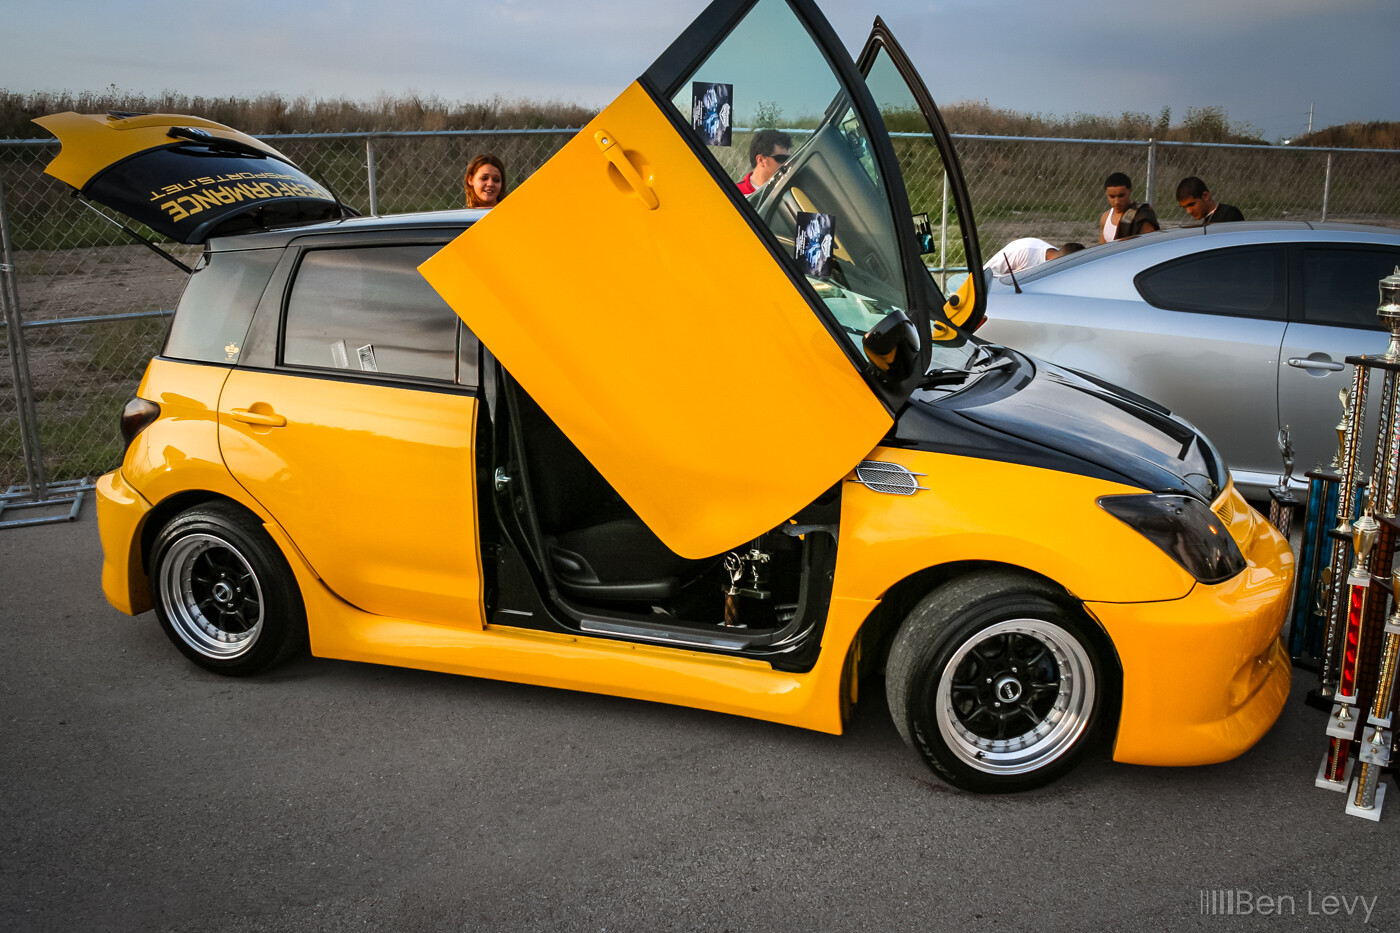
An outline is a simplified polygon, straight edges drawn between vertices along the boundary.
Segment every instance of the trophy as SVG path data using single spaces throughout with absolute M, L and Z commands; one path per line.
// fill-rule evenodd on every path
M 1291 490 L 1294 459 L 1289 426 L 1285 425 L 1278 433 L 1277 438 L 1278 447 L 1284 463 L 1284 470 L 1278 486 L 1269 490 L 1270 502 L 1268 521 L 1286 538 L 1291 536 L 1293 517 L 1298 503 Z
M 1325 620 L 1325 635 L 1320 675 L 1319 695 L 1325 700 L 1331 697 L 1336 685 L 1340 635 L 1346 621 L 1347 611 L 1344 597 L 1348 588 L 1340 584 L 1347 571 L 1347 540 L 1353 537 L 1352 519 L 1363 482 L 1357 475 L 1358 452 L 1364 423 L 1364 414 L 1369 368 L 1359 363 L 1357 358 L 1347 358 L 1353 365 L 1353 381 L 1350 390 L 1341 395 L 1345 407 L 1342 421 L 1337 426 L 1339 445 L 1338 461 L 1339 465 L 1337 525 L 1329 534 L 1334 540 L 1329 577 L 1332 583 Z
M 1377 309 L 1377 315 L 1390 331 L 1390 343 L 1383 357 L 1388 360 L 1400 360 L 1400 265 L 1392 274 L 1381 279 L 1379 283 L 1380 303 Z
M 1393 274 L 1380 280 L 1377 315 L 1391 333 L 1387 351 L 1372 364 L 1385 370 L 1376 459 L 1377 488 L 1384 525 L 1383 555 L 1378 553 L 1377 569 L 1390 569 L 1393 611 L 1387 618 L 1372 608 L 1363 627 L 1364 641 L 1357 639 L 1363 677 L 1374 673 L 1374 679 L 1356 685 L 1358 693 L 1370 692 L 1370 712 L 1358 751 L 1359 772 L 1350 782 L 1347 814 L 1379 821 L 1385 789 L 1379 782 L 1380 772 L 1390 766 L 1393 735 L 1391 723 L 1397 665 L 1400 659 L 1400 593 L 1400 569 L 1387 568 L 1395 547 L 1397 507 L 1400 503 L 1400 373 L 1400 266 Z M 1376 628 L 1383 621 L 1383 633 Z
M 1376 821 L 1380 819 L 1386 788 L 1379 783 L 1380 771 L 1390 765 L 1393 736 L 1391 726 L 1397 663 L 1400 664 L 1400 603 L 1386 621 L 1384 646 L 1381 656 L 1375 692 L 1358 756 L 1361 768 L 1349 787 L 1350 798 L 1345 810 L 1348 814 Z M 1400 593 L 1400 567 L 1392 575 L 1392 593 Z
M 1353 540 L 1355 558 L 1351 572 L 1346 579 L 1347 607 L 1343 632 L 1342 653 L 1334 699 L 1334 705 L 1326 732 L 1329 737 L 1329 745 L 1315 781 L 1316 786 L 1346 792 L 1352 763 L 1350 759 L 1351 747 L 1356 735 L 1358 721 L 1356 712 L 1361 640 L 1372 583 L 1369 562 L 1380 526 L 1368 501 L 1365 513 L 1354 525 Z

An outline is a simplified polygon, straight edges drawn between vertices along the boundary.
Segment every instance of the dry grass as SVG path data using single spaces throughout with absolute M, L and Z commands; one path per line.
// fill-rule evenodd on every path
M 0 88 L 0 138 L 35 138 L 44 134 L 31 120 L 55 112 L 101 113 L 113 110 L 137 112 L 190 114 L 207 118 L 254 135 L 286 133 L 580 127 L 596 112 L 574 104 L 549 101 L 508 100 L 498 96 L 483 101 L 447 101 L 436 96 L 380 97 L 371 103 L 343 98 L 324 99 L 301 96 L 288 99 L 274 93 L 254 98 L 209 98 L 168 92 L 158 95 L 132 95 L 112 89 L 102 92 L 17 92 Z
M 959 101 L 942 109 L 951 132 L 976 135 L 1131 140 L 1157 139 L 1165 141 L 1256 144 L 1265 142 L 1259 130 L 1246 123 L 1232 122 L 1222 107 L 1191 107 L 1181 123 L 1173 124 L 1170 108 L 1165 108 L 1155 117 L 1145 113 L 1127 111 L 1116 116 L 1075 113 L 1068 115 L 1027 114 L 994 107 L 985 101 Z
M 1337 148 L 1400 149 L 1400 122 L 1384 122 L 1374 121 L 1365 123 L 1356 122 L 1330 127 L 1292 140 L 1292 145 Z

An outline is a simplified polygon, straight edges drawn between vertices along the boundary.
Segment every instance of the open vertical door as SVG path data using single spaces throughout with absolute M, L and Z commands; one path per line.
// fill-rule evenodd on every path
M 733 548 L 775 527 L 841 479 L 884 435 L 927 360 L 928 317 L 911 304 L 909 280 L 922 272 L 895 156 L 870 94 L 828 24 L 809 0 L 717 0 L 636 82 L 485 218 L 420 267 L 427 279 L 664 543 L 684 557 L 705 557 Z M 791 138 L 791 155 L 776 178 L 747 199 L 734 185 L 747 168 L 748 143 L 760 120 L 775 120 Z M 862 347 L 866 332 L 909 316 L 913 358 L 900 368 Z
M 897 154 L 916 225 L 918 247 L 924 267 L 945 295 L 954 286 L 943 311 L 950 322 L 971 333 L 979 326 L 985 316 L 986 292 L 981 274 L 982 262 L 969 194 L 950 135 L 938 109 L 922 79 L 884 21 L 877 17 L 858 63 Z

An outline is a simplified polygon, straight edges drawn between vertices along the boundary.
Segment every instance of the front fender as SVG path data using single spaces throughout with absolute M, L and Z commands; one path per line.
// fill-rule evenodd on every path
M 923 489 L 910 496 L 877 493 L 848 477 L 842 496 L 841 539 L 833 595 L 876 600 L 897 582 L 923 570 L 954 562 L 987 561 L 1020 567 L 1056 582 L 1080 600 L 1110 603 L 1173 600 L 1186 596 L 1196 581 L 1156 546 L 1097 505 L 1098 496 L 1142 492 L 1136 487 L 1049 469 L 925 451 L 877 448 L 869 458 L 902 465 L 916 474 Z

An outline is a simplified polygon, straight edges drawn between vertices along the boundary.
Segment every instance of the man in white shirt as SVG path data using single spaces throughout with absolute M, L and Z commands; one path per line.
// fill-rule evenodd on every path
M 1055 258 L 1084 249 L 1082 244 L 1072 242 L 1060 247 L 1038 238 L 1028 237 L 1013 240 L 992 256 L 984 265 L 984 269 L 997 276 L 1005 275 L 1012 272 L 1019 272 Z

